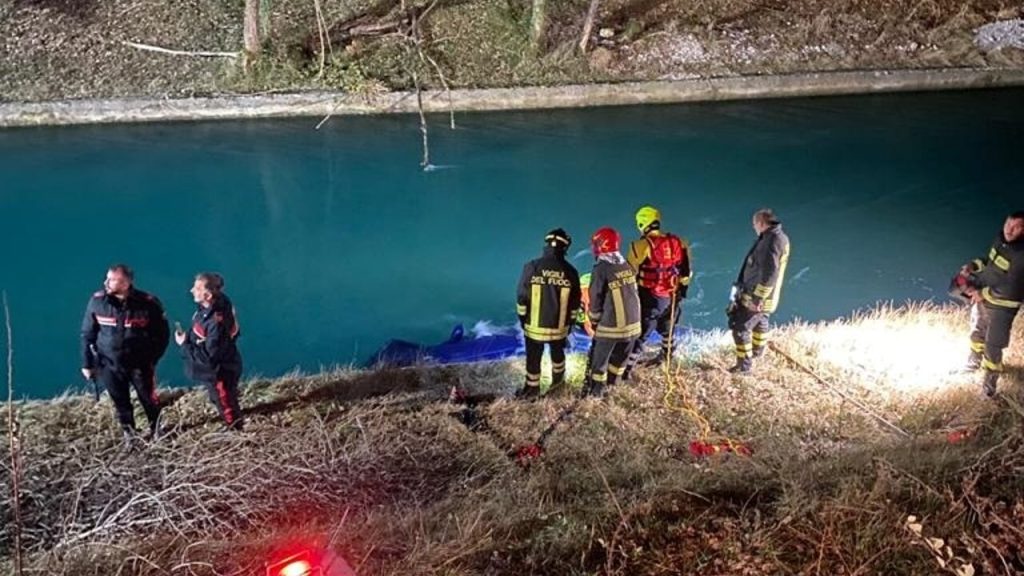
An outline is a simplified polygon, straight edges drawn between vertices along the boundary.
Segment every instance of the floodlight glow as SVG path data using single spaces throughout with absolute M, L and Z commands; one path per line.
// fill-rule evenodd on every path
M 968 350 L 965 335 L 940 324 L 929 322 L 927 318 L 906 317 L 898 319 L 881 317 L 861 319 L 851 323 L 839 323 L 826 326 L 798 337 L 820 363 L 833 365 L 843 371 L 856 376 L 856 383 L 883 390 L 918 392 L 945 388 L 964 379 L 956 371 L 965 363 Z

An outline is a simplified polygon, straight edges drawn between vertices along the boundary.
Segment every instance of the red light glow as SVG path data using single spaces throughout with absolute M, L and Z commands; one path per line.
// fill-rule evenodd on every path
M 279 576 L 311 576 L 312 572 L 312 566 L 307 560 L 296 560 L 285 565 L 278 573 Z

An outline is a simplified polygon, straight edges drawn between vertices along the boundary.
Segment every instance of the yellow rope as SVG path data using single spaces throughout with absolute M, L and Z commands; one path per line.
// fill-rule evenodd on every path
M 677 378 L 682 366 L 677 366 L 676 373 L 672 372 L 671 367 L 677 298 L 677 291 L 673 290 L 670 314 L 670 328 L 667 343 L 667 353 L 664 361 L 663 368 L 666 384 L 663 400 L 663 406 L 670 411 L 676 412 L 690 419 L 696 426 L 699 432 L 699 441 L 706 444 L 711 434 L 711 426 L 708 420 L 703 416 L 693 400 L 685 383 Z M 741 444 L 728 437 L 721 436 L 722 442 L 726 444 L 732 452 L 740 454 Z
M 666 409 L 677 412 L 690 418 L 698 429 L 701 442 L 705 442 L 710 435 L 711 429 L 709 422 L 701 414 L 690 397 L 689 391 L 685 383 L 677 380 L 677 374 L 673 374 L 671 367 L 677 298 L 677 290 L 673 290 L 670 313 L 670 328 L 667 338 L 667 353 L 664 360 L 663 367 L 666 383 L 665 392 L 663 398 L 663 404 Z

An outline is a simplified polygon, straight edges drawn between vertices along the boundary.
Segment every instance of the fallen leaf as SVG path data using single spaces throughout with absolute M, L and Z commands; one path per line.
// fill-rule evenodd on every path
M 975 570 L 972 564 L 966 564 L 961 567 L 956 569 L 956 574 L 959 576 L 975 576 Z

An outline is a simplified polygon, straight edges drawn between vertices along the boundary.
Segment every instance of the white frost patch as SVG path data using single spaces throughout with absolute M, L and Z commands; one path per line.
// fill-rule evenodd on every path
M 707 61 L 708 55 L 702 43 L 692 34 L 679 35 L 671 34 L 662 34 L 650 39 L 647 46 L 643 47 L 630 58 L 633 62 L 643 65 L 670 66 L 676 66 L 686 64 L 701 63 Z
M 986 24 L 976 30 L 974 42 L 981 50 L 988 52 L 1007 47 L 1024 49 L 1024 19 L 1013 19 Z

